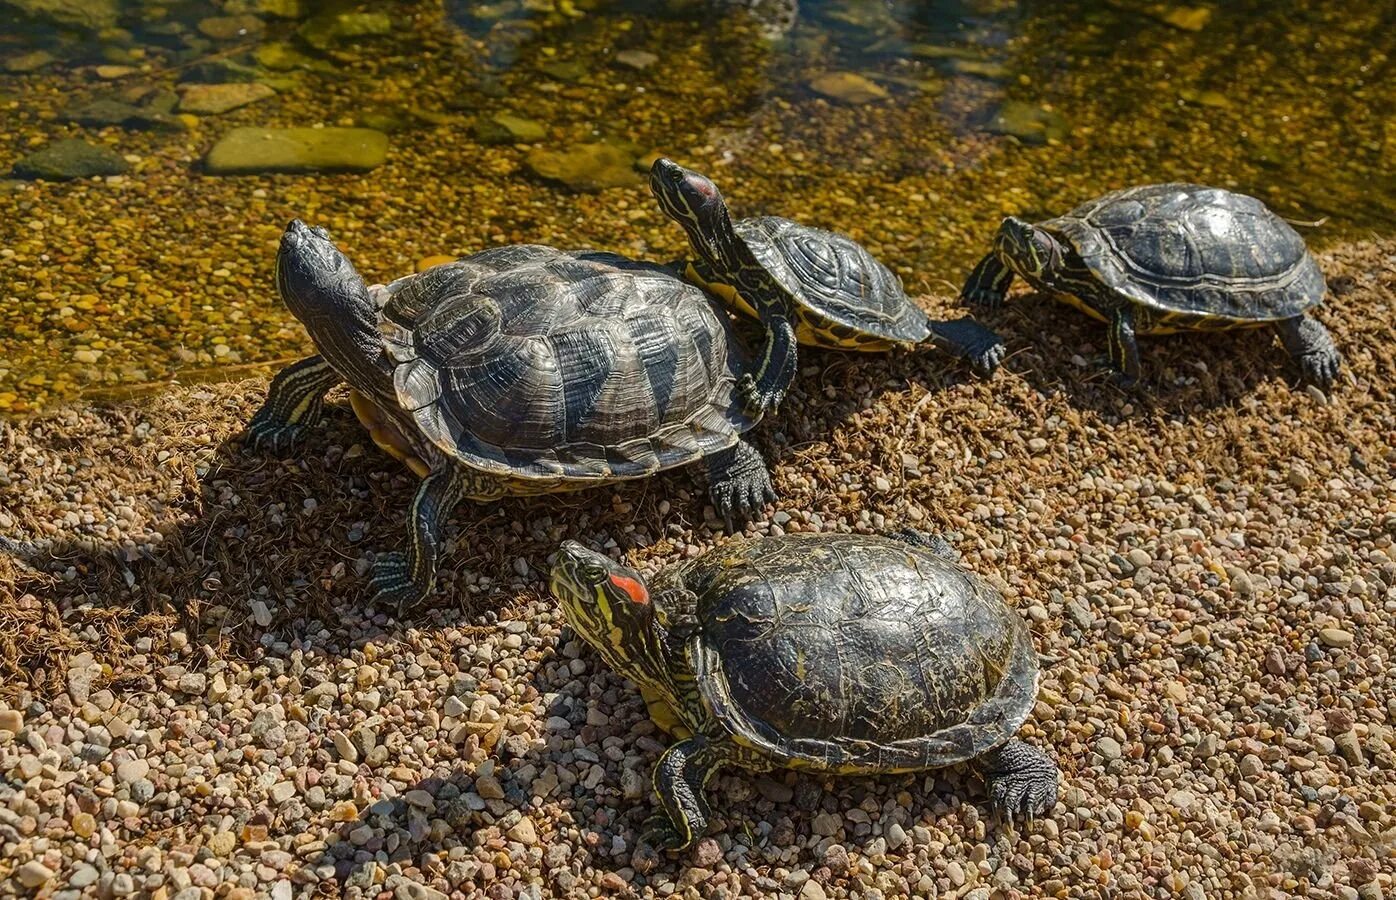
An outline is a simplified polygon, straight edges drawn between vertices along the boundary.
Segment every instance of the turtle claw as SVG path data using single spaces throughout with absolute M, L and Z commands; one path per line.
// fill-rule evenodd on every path
M 971 287 L 967 286 L 960 296 L 960 302 L 962 306 L 993 312 L 999 310 L 1003 305 L 1007 295 L 1007 290 L 997 290 L 989 286 L 979 286 Z
M 396 552 L 379 555 L 374 564 L 371 580 L 374 591 L 373 601 L 376 606 L 393 611 L 398 618 L 402 618 L 423 599 L 421 591 L 411 577 L 411 571 L 405 554 Z
M 759 388 L 756 380 L 751 374 L 747 374 L 742 377 L 737 386 L 737 393 L 744 406 L 744 411 L 750 419 L 759 419 L 769 412 L 777 411 L 785 393 L 779 390 L 764 391 Z
M 998 776 L 990 784 L 990 806 L 999 815 L 1011 822 L 1017 820 L 1030 821 L 1050 810 L 1058 802 L 1055 781 L 1046 781 L 1033 774 Z
M 1305 378 L 1309 381 L 1324 389 L 1329 389 L 1339 373 L 1342 359 L 1335 349 L 1302 355 L 1298 360 L 1300 368 Z

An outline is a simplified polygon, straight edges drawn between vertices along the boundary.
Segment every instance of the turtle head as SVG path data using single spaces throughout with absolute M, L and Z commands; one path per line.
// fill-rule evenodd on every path
M 697 250 L 709 259 L 719 252 L 718 242 L 735 237 L 722 194 L 714 183 L 704 175 L 688 169 L 667 158 L 660 158 L 653 163 L 650 172 L 650 188 L 664 213 L 683 227 Z
M 561 604 L 572 627 L 602 654 L 610 665 L 628 675 L 646 667 L 637 658 L 651 642 L 651 630 L 654 620 L 654 610 L 648 590 L 639 573 L 573 541 L 567 541 L 560 548 L 550 574 L 551 589 Z
M 296 218 L 287 227 L 282 237 L 276 263 L 276 283 L 279 294 L 290 310 L 303 322 L 310 326 L 315 319 L 332 320 L 340 318 L 344 309 L 373 310 L 365 283 L 346 256 L 341 252 L 323 228 L 309 226 Z M 312 326 L 312 338 L 317 336 Z
M 1000 257 L 1010 263 L 1017 273 L 1026 279 L 1040 281 L 1060 261 L 1060 248 L 1056 241 L 1049 233 L 1017 217 L 1009 216 L 1003 220 L 995 240 L 995 249 Z

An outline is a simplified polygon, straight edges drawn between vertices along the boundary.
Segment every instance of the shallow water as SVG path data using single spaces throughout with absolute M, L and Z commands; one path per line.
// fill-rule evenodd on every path
M 661 4 L 570 0 L 363 4 L 257 0 L 198 3 L 66 0 L 69 28 L 16 13 L 34 0 L 0 0 L 0 171 L 59 139 L 78 138 L 112 151 L 124 174 L 69 181 L 0 179 L 0 414 L 27 412 L 61 400 L 125 395 L 182 380 L 234 377 L 307 352 L 306 335 L 273 294 L 271 266 L 279 232 L 293 215 L 327 227 L 370 280 L 391 280 L 427 258 L 516 241 L 595 246 L 666 261 L 683 253 L 683 235 L 654 208 L 638 170 L 658 151 L 710 173 L 738 214 L 775 213 L 844 231 L 865 242 L 936 310 L 945 309 L 1003 213 L 1043 216 L 1127 183 L 1178 179 L 1207 182 L 1255 194 L 1298 223 L 1317 248 L 1349 236 L 1396 231 L 1396 3 L 1286 1 L 1184 6 L 1145 2 L 803 2 L 792 28 L 771 41 L 771 22 L 702 0 Z M 204 157 L 235 126 L 364 125 L 389 134 L 384 164 L 362 174 L 210 175 Z M 199 84 L 255 84 L 252 103 L 224 112 L 198 112 Z M 604 145 L 575 190 L 542 177 L 590 143 Z M 125 125 L 73 121 L 124 117 Z

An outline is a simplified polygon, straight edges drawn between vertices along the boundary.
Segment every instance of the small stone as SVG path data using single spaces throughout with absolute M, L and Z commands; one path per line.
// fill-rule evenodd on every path
M 636 49 L 618 51 L 614 57 L 616 63 L 622 66 L 641 71 L 649 68 L 659 61 L 659 55 L 649 51 Z
M 799 892 L 799 896 L 800 900 L 827 900 L 827 895 L 824 889 L 817 881 L 812 879 L 805 881 Z
M 234 851 L 236 844 L 236 835 L 228 831 L 222 831 L 214 834 L 208 841 L 207 846 L 209 851 L 219 858 L 226 858 Z
M 485 144 L 536 143 L 545 139 L 548 131 L 541 123 L 508 113 L 497 113 L 489 118 L 477 121 L 472 128 L 478 142 Z
M 101 875 L 94 866 L 86 863 L 79 863 L 69 875 L 68 882 L 69 887 L 82 889 L 94 885 Z
M 1265 768 L 1264 764 L 1260 758 L 1253 754 L 1246 754 L 1241 760 L 1238 766 L 1239 772 L 1243 777 L 1252 778 L 1257 776 L 1264 772 Z
M 144 778 L 149 774 L 150 764 L 144 759 L 137 758 L 128 760 L 118 765 L 115 773 L 119 782 L 129 784 Z
M 842 827 L 842 818 L 824 811 L 815 816 L 811 824 L 811 830 L 816 834 L 827 837 L 831 837 L 837 834 Z
M 810 81 L 811 89 L 824 96 L 850 105 L 859 105 L 887 98 L 889 95 L 886 89 L 862 75 L 852 72 L 838 71 L 821 74 Z
M 1004 103 L 987 124 L 986 129 L 989 133 L 1013 136 L 1027 144 L 1038 145 L 1061 140 L 1068 136 L 1069 130 L 1065 118 L 1051 109 L 1020 101 L 1009 100 Z
M 207 679 L 204 673 L 186 673 L 177 680 L 177 689 L 182 693 L 193 696 L 203 696 L 207 686 Z
M 793 797 L 793 788 L 785 783 L 769 778 L 762 778 L 756 781 L 756 788 L 761 795 L 774 803 L 784 804 L 790 802 Z
M 1111 761 L 1120 759 L 1122 755 L 1122 748 L 1118 741 L 1109 736 L 1101 736 L 1096 743 L 1096 748 L 1104 760 Z
M 7 57 L 0 66 L 6 71 L 13 74 L 25 74 L 38 71 L 57 61 L 57 57 L 45 50 L 35 50 Z
M 503 788 L 499 781 L 493 775 L 481 775 L 476 777 L 474 789 L 484 799 L 503 799 L 505 795 Z
M 284 803 L 296 794 L 296 787 L 294 783 L 290 781 L 283 781 L 272 786 L 269 793 L 272 802 L 279 805 Z
M 1346 648 L 1352 645 L 1354 641 L 1354 635 L 1346 630 L 1334 627 L 1322 629 L 1319 634 L 1320 641 L 1327 647 L 1339 649 Z
M 206 36 L 215 40 L 231 40 L 259 35 L 265 31 L 265 22 L 254 16 L 245 14 L 234 16 L 208 17 L 199 21 L 197 25 L 199 31 Z
M 467 714 L 469 710 L 468 705 L 458 697 L 454 696 L 448 696 L 444 702 L 443 707 L 443 714 L 448 717 L 458 718 Z
M 45 884 L 54 877 L 54 871 L 37 860 L 32 860 L 18 867 L 15 871 L 15 875 L 21 884 L 29 888 L 37 888 Z
M 614 143 L 600 142 L 574 145 L 560 150 L 535 150 L 526 157 L 525 164 L 536 175 L 547 180 L 557 182 L 576 192 L 594 192 L 614 187 L 631 186 L 637 182 L 637 176 L 632 166 L 636 155 L 631 149 Z
M 509 837 L 527 846 L 531 846 L 537 843 L 538 839 L 535 826 L 531 818 L 525 817 L 507 831 Z
M 24 723 L 24 718 L 21 712 L 17 710 L 0 710 L 0 730 L 8 731 L 14 734 L 18 734 L 23 729 Z
M 3 4 L 14 8 L 21 14 L 42 22 L 63 28 L 71 28 L 94 32 L 115 27 L 120 13 L 121 0 L 6 0 Z
M 415 789 L 407 792 L 403 796 L 404 801 L 409 805 L 429 811 L 435 810 L 435 801 L 432 795 L 428 791 L 419 789 Z
M 79 837 L 85 839 L 91 836 L 96 830 L 96 821 L 93 815 L 83 812 L 74 815 L 71 820 L 70 825 L 74 833 Z

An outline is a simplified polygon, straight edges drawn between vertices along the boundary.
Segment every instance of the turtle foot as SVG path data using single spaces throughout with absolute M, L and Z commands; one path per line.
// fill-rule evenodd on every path
M 1007 291 L 985 286 L 983 287 L 968 287 L 961 293 L 960 298 L 961 305 L 972 308 L 993 312 L 1001 308 L 1005 302 Z
M 1056 764 L 1046 754 L 1034 747 L 1015 739 L 990 754 L 987 764 L 986 779 L 991 807 L 996 813 L 1010 820 L 1019 818 L 1030 821 L 1052 809 L 1057 802 L 1059 773 Z
M 424 598 L 424 592 L 411 578 L 411 568 L 405 555 L 397 552 L 380 554 L 374 565 L 371 580 L 374 591 L 373 603 L 381 608 L 393 611 L 398 618 L 402 618 Z
M 1298 358 L 1298 363 L 1305 378 L 1309 381 L 1326 390 L 1330 387 L 1338 375 L 1341 365 L 1341 357 L 1336 348 L 1330 347 L 1322 351 L 1306 354 Z
M 722 454 L 716 454 L 710 460 L 710 476 L 709 493 L 716 513 L 723 519 L 728 531 L 733 531 L 736 523 L 758 518 L 767 504 L 776 500 L 776 494 L 765 462 L 754 448 L 742 441 Z
M 743 376 L 737 387 L 738 396 L 743 403 L 745 415 L 754 420 L 761 418 L 768 412 L 775 412 L 784 398 L 784 390 L 762 390 L 754 377 L 749 374 Z

